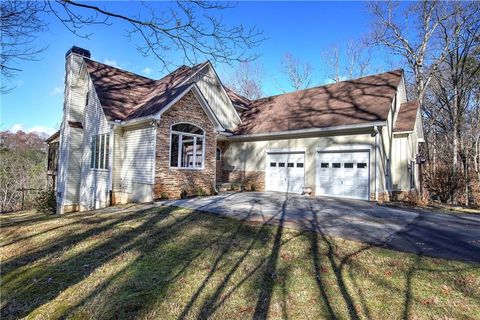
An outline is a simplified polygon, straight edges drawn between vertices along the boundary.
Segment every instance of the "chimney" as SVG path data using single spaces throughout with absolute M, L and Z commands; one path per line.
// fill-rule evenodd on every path
M 67 51 L 65 57 L 67 57 L 72 53 L 79 54 L 77 55 L 83 56 L 87 58 L 90 58 L 91 56 L 90 51 L 86 49 L 79 47 L 75 46 L 71 46 L 73 47 Z

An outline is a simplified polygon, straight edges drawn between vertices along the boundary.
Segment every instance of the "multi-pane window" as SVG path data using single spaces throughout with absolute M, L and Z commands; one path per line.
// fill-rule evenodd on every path
M 171 167 L 180 168 L 187 168 L 198 169 L 203 168 L 205 153 L 205 135 L 203 129 L 191 124 L 184 123 L 173 125 L 171 131 L 171 141 L 170 164 Z
M 108 169 L 109 159 L 109 134 L 101 134 L 99 135 L 93 135 L 91 142 L 91 159 L 90 168 L 95 169 Z

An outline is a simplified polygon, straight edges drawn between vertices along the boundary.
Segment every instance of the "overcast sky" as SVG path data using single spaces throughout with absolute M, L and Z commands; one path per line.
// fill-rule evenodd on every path
M 16 87 L 12 92 L 1 96 L 1 130 L 43 131 L 51 134 L 60 125 L 62 114 L 65 53 L 73 44 L 90 50 L 94 60 L 109 64 L 156 79 L 161 78 L 166 72 L 153 57 L 144 57 L 136 51 L 135 46 L 125 36 L 125 24 L 116 24 L 88 29 L 93 34 L 89 40 L 78 38 L 63 27 L 59 22 L 51 18 L 50 30 L 42 32 L 38 40 L 38 45 L 49 45 L 41 55 L 39 61 L 24 62 L 16 66 L 23 70 L 14 80 Z M 255 51 L 260 57 L 257 62 L 262 65 L 265 75 L 264 86 L 265 96 L 281 93 L 280 88 L 287 86 L 283 75 L 279 72 L 281 58 L 287 52 L 313 65 L 313 85 L 325 84 L 328 80 L 322 60 L 322 50 L 336 43 L 341 44 L 351 40 L 359 39 L 367 33 L 370 27 L 370 17 L 363 2 L 240 2 L 236 8 L 223 12 L 223 18 L 225 22 L 241 23 L 247 26 L 255 25 L 264 32 L 266 39 Z M 382 57 L 383 53 L 376 50 L 373 63 L 380 69 L 397 68 L 402 67 L 384 63 Z M 221 78 L 228 78 L 232 72 L 232 68 L 224 65 L 215 65 Z M 129 11 L 134 4 L 120 2 L 113 5 L 114 10 Z M 176 53 L 171 53 L 174 61 Z M 178 64 L 182 63 L 178 57 Z

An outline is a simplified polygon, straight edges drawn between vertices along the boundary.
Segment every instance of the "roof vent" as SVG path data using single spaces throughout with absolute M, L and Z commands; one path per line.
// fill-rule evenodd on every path
M 72 48 L 67 51 L 65 56 L 67 57 L 72 53 L 73 53 L 89 58 L 91 57 L 90 51 L 86 49 L 80 47 L 74 46 Z

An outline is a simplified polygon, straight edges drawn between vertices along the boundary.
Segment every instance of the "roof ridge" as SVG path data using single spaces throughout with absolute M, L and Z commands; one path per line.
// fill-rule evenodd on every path
M 229 90 L 240 97 L 245 99 L 251 102 L 256 101 L 251 99 L 250 99 L 239 93 L 235 90 L 234 90 L 229 87 L 225 85 L 222 86 L 228 90 Z M 263 98 L 260 98 L 256 100 L 262 99 Z
M 91 59 L 92 58 L 83 57 L 84 59 L 92 61 L 92 62 L 104 65 L 114 69 L 116 69 L 122 72 L 131 74 L 132 75 L 142 78 L 153 81 L 157 81 L 156 80 L 130 71 L 114 66 L 104 63 Z
M 404 72 L 402 68 L 398 68 L 400 69 L 396 69 L 379 73 L 369 75 L 355 78 L 341 81 L 328 84 L 315 86 L 299 90 L 282 93 L 274 95 L 268 96 L 253 100 L 249 101 L 255 102 L 264 100 L 284 95 L 292 94 L 294 93 L 307 91 L 313 89 L 317 89 L 331 86 L 336 85 L 343 83 L 354 81 L 370 77 L 399 71 Z
M 163 84 L 162 80 L 164 80 L 179 71 L 180 69 L 185 68 L 185 72 L 187 72 L 192 70 L 197 67 L 201 66 L 201 65 L 206 63 L 207 62 L 202 62 L 204 63 L 197 64 L 192 67 L 187 66 L 183 65 L 177 68 L 163 77 L 157 80 L 154 80 L 155 84 L 153 86 L 151 90 L 149 90 L 149 91 L 144 100 L 140 101 L 135 105 L 137 106 L 143 104 L 144 104 L 152 99 L 154 98 L 152 96 L 150 99 L 146 99 L 146 97 L 158 89 L 159 86 Z M 183 82 L 177 84 L 170 88 L 168 89 L 171 90 L 175 90 L 180 88 L 185 85 L 184 81 L 181 81 Z M 133 110 L 127 114 L 126 118 L 128 118 L 138 112 L 138 111 L 141 107 L 137 108 L 133 108 Z

